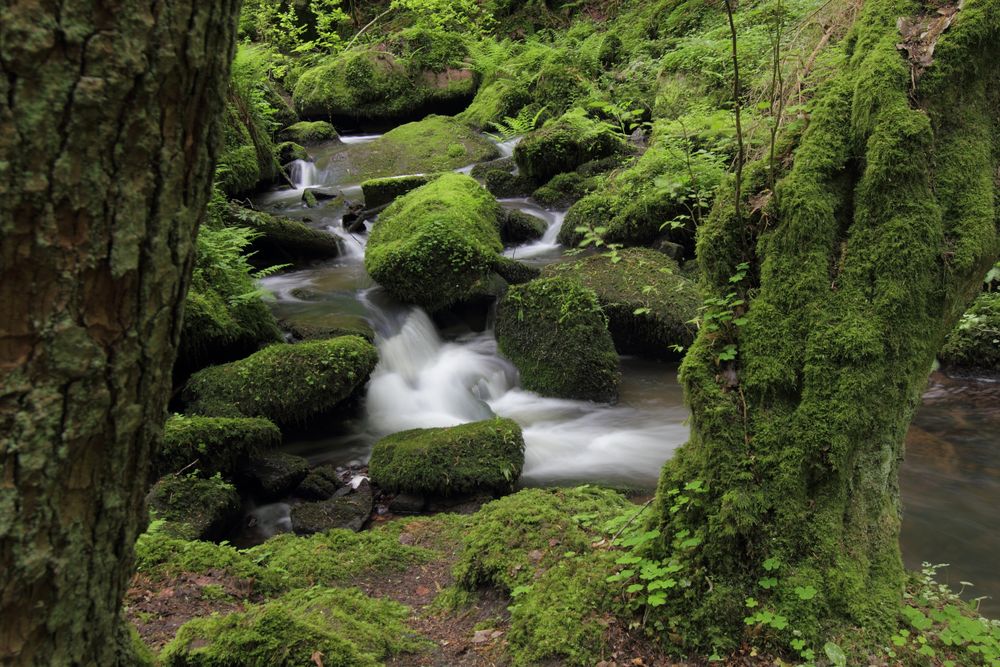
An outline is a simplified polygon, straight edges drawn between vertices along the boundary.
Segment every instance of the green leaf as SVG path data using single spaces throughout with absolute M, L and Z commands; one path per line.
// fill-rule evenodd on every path
M 834 667 L 846 667 L 847 663 L 847 657 L 845 653 L 838 644 L 831 642 L 827 642 L 824 646 L 824 651 Z
M 813 599 L 818 593 L 817 589 L 810 585 L 803 587 L 795 587 L 794 591 L 801 600 L 806 601 Z

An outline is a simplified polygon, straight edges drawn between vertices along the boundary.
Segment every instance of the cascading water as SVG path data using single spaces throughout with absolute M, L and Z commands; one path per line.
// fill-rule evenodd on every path
M 319 185 L 320 181 L 318 171 L 314 162 L 303 160 L 294 160 L 289 166 L 288 170 L 289 178 L 296 189 L 301 190 Z

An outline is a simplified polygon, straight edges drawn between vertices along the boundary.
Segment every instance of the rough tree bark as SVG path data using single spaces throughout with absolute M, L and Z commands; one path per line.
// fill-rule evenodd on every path
M 730 195 L 699 232 L 698 258 L 718 304 L 709 313 L 729 309 L 739 322 L 700 332 L 681 369 L 692 414 L 690 440 L 662 470 L 654 523 L 661 531 L 654 553 L 680 565 L 685 582 L 654 615 L 664 634 L 691 649 L 731 648 L 743 640 L 787 650 L 797 638 L 814 647 L 832 635 L 859 646 L 883 640 L 897 618 L 904 578 L 898 543 L 900 512 L 897 472 L 905 433 L 943 339 L 980 286 L 983 275 L 998 255 L 1000 136 L 1000 1 L 966 0 L 961 8 L 894 0 L 869 0 L 842 48 L 837 74 L 822 87 L 790 171 L 779 184 L 771 205 L 740 227 Z M 746 192 L 762 192 L 767 185 L 766 163 L 748 167 Z M 749 265 L 746 279 L 731 282 L 741 263 Z M 720 353 L 735 344 L 735 361 Z
M 219 137 L 216 127 L 233 52 L 239 0 L 83 0 L 72 2 L 1 0 L 0 9 L 0 449 L 0 663 L 19 665 L 113 665 L 121 599 L 129 577 L 134 540 L 142 525 L 150 454 L 160 439 L 196 231 L 208 197 Z

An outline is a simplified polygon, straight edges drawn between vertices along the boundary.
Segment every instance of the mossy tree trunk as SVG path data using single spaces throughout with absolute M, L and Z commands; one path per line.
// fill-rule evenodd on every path
M 732 293 L 746 304 L 712 307 L 709 314 L 729 310 L 741 320 L 712 332 L 704 328 L 681 366 L 692 415 L 691 439 L 663 469 L 656 505 L 657 556 L 676 559 L 691 586 L 677 588 L 654 617 L 665 635 L 691 649 L 731 648 L 742 640 L 786 649 L 800 636 L 813 646 L 826 636 L 864 643 L 880 640 L 895 623 L 905 579 L 898 544 L 900 509 L 897 474 L 906 431 L 942 341 L 974 294 L 997 254 L 1000 137 L 1000 1 L 966 0 L 951 22 L 934 7 L 903 0 L 868 0 L 844 44 L 837 74 L 822 87 L 792 166 L 763 211 L 738 226 L 732 200 L 720 202 L 699 235 L 699 257 L 710 287 L 722 303 Z M 916 67 L 897 45 L 906 40 L 896 25 L 901 16 L 926 20 L 939 34 L 930 67 Z M 749 167 L 746 190 L 759 193 L 768 183 L 765 163 Z M 746 279 L 730 282 L 743 262 L 749 265 Z M 910 40 L 917 61 L 927 48 Z M 728 345 L 735 345 L 736 359 L 726 361 Z
M 196 232 L 209 194 L 219 135 L 217 126 L 234 46 L 239 0 L 190 0 L 34 2 L 2 1 L 0 9 L 0 447 L 0 663 L 19 665 L 113 665 L 121 599 L 129 577 L 134 540 L 142 525 L 150 455 L 160 440 Z

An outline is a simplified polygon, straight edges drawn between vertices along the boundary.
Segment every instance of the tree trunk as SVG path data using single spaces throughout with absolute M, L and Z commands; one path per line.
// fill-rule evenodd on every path
M 0 663 L 19 665 L 113 665 L 120 603 L 130 575 L 134 540 L 145 521 L 144 498 L 151 454 L 160 439 L 197 227 L 203 217 L 220 137 L 216 127 L 233 52 L 239 0 L 78 1 L 65 3 L 1 0 L 0 9 L 0 433 Z
M 900 511 L 897 474 L 904 436 L 941 342 L 975 293 L 998 252 L 998 185 L 1000 158 L 1000 0 L 966 0 L 961 10 L 918 5 L 904 0 L 869 0 L 843 47 L 837 74 L 822 87 L 793 165 L 762 214 L 738 227 L 732 199 L 721 201 L 699 235 L 698 255 L 716 301 L 704 317 L 706 325 L 681 366 L 692 415 L 690 440 L 664 468 L 656 502 L 657 556 L 681 564 L 685 583 L 653 617 L 665 634 L 689 649 L 731 648 L 741 641 L 787 650 L 801 640 L 814 647 L 833 635 L 861 645 L 882 640 L 896 622 L 904 581 L 898 542 Z M 761 192 L 768 182 L 765 163 L 748 168 L 748 192 Z M 896 28 L 901 16 L 927 22 L 916 31 Z M 929 41 L 936 39 L 932 65 L 926 67 Z

